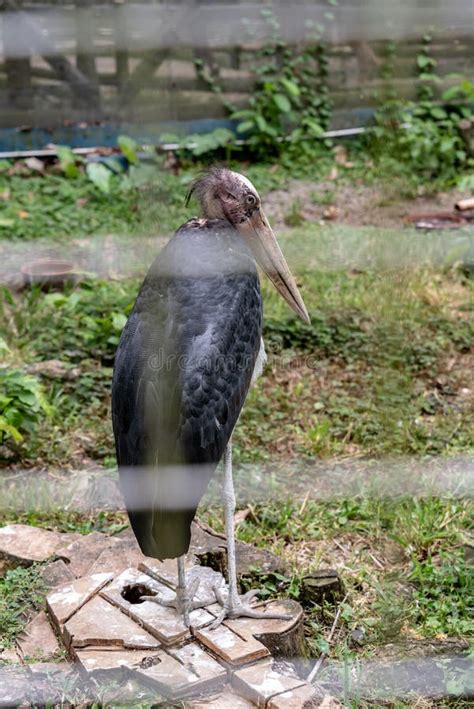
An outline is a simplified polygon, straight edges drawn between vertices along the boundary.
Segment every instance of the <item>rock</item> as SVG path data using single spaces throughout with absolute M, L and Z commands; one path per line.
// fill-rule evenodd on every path
M 206 627 L 195 631 L 196 637 L 228 665 L 234 666 L 252 662 L 263 657 L 268 657 L 272 652 L 277 656 L 293 657 L 302 654 L 304 639 L 302 625 L 303 616 L 301 607 L 296 601 L 275 601 L 258 606 L 260 610 L 289 616 L 290 620 L 238 618 L 234 620 L 227 620 L 215 630 L 211 630 Z
M 267 705 L 267 709 L 306 709 L 315 708 L 321 706 L 319 696 L 316 690 L 311 684 L 305 683 L 305 684 L 273 697 L 269 701 Z
M 116 538 L 99 532 L 94 532 L 87 535 L 78 535 L 78 538 L 71 543 L 65 545 L 57 552 L 66 562 L 70 571 L 77 578 L 88 575 L 90 570 L 102 553 L 106 550 L 113 549 L 117 542 Z
M 14 707 L 28 707 L 30 704 L 27 698 L 29 693 L 31 680 L 31 673 L 28 667 L 18 667 L 0 666 L 0 706 L 9 708 Z
M 16 640 L 22 660 L 48 660 L 53 658 L 59 652 L 60 648 L 59 643 L 53 631 L 46 612 L 42 611 L 30 621 L 21 635 Z
M 27 372 L 33 374 L 38 374 L 49 379 L 56 379 L 72 381 L 76 379 L 80 376 L 81 372 L 80 368 L 76 367 L 72 367 L 69 363 L 58 360 L 46 360 L 48 361 L 37 362 L 32 364 L 27 367 Z
M 218 693 L 185 703 L 186 709 L 255 709 L 255 704 L 237 694 L 230 686 L 226 686 L 222 692 L 223 693 Z
M 51 593 L 47 597 L 46 601 L 48 610 L 57 627 L 61 629 L 62 625 L 68 620 L 109 581 L 114 577 L 109 573 L 103 573 L 79 578 L 68 584 L 57 588 Z
M 136 567 L 146 559 L 139 548 L 135 538 L 125 538 L 123 539 L 119 537 L 111 546 L 105 548 L 96 560 L 88 570 L 89 574 L 100 572 L 110 572 L 119 573 L 130 567 Z
M 160 647 L 159 641 L 147 632 L 117 608 L 101 597 L 95 596 L 77 611 L 64 626 L 64 642 L 69 649 L 91 646 L 102 646 L 135 649 L 148 649 L 153 650 Z
M 300 599 L 304 606 L 315 605 L 322 605 L 325 601 L 334 605 L 343 595 L 344 590 L 342 582 L 336 570 L 328 569 L 315 571 L 302 579 Z
M 158 654 L 157 658 L 158 662 L 149 663 L 143 662 L 135 669 L 135 673 L 141 678 L 154 682 L 161 693 L 168 697 L 177 698 L 215 689 L 217 687 L 223 687 L 226 681 L 227 675 L 226 669 L 221 665 L 207 652 L 194 641 L 179 648 Z
M 70 542 L 72 538 L 80 535 L 67 535 L 44 529 L 21 524 L 13 524 L 0 528 L 0 557 L 10 562 L 27 566 L 33 563 L 46 561 L 57 554 L 65 542 Z
M 181 616 L 176 613 L 175 609 L 163 606 L 150 601 L 137 602 L 141 594 L 151 596 L 158 595 L 165 599 L 171 600 L 176 593 L 173 589 L 148 575 L 130 567 L 116 578 L 114 582 L 101 591 L 101 596 L 114 605 L 155 637 L 167 645 L 180 642 L 191 637 L 190 629 L 186 627 Z M 194 610 L 190 614 L 190 620 L 193 627 L 199 627 L 212 621 L 215 617 L 204 608 Z M 130 592 L 135 587 L 138 591 L 138 595 L 134 598 Z
M 305 685 L 304 680 L 290 675 L 283 674 L 274 668 L 271 660 L 265 660 L 265 661 L 249 666 L 234 673 L 232 677 L 232 685 L 246 698 L 253 702 L 259 707 L 265 708 L 271 698 L 296 689 Z
M 63 559 L 58 559 L 51 562 L 42 568 L 41 572 L 41 576 L 46 587 L 49 590 L 59 585 L 63 585 L 75 579 L 75 577 L 66 564 Z

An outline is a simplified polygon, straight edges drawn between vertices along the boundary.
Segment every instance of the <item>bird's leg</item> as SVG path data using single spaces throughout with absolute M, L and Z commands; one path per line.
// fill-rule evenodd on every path
M 194 610 L 208 606 L 215 602 L 215 598 L 208 598 L 201 600 L 193 600 L 196 594 L 199 586 L 199 578 L 191 580 L 188 585 L 186 584 L 185 563 L 185 557 L 181 556 L 177 558 L 178 574 L 178 583 L 175 597 L 171 599 L 165 599 L 159 596 L 142 596 L 141 600 L 157 603 L 159 605 L 170 608 L 174 608 L 179 614 L 183 616 L 183 620 L 186 627 L 190 628 L 190 612 Z
M 266 613 L 258 610 L 249 603 L 260 593 L 259 589 L 252 590 L 241 596 L 238 592 L 235 543 L 234 518 L 236 503 L 232 472 L 232 445 L 230 440 L 224 454 L 224 475 L 223 498 L 225 517 L 225 525 L 227 544 L 228 593 L 225 597 L 218 588 L 214 588 L 217 600 L 222 607 L 220 615 L 209 626 L 210 630 L 217 628 L 225 618 L 234 618 L 241 617 L 289 620 L 292 616 L 272 613 Z

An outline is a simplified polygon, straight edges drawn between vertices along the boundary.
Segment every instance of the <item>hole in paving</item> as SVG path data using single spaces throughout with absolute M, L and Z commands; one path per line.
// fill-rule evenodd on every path
M 121 592 L 121 596 L 127 601 L 132 604 L 138 604 L 144 602 L 143 596 L 157 596 L 156 592 L 152 590 L 144 584 L 140 583 L 126 585 Z

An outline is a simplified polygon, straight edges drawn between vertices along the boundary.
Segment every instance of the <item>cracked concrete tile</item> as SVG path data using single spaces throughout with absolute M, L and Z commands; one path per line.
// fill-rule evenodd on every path
M 152 636 L 125 614 L 101 597 L 95 596 L 77 611 L 64 626 L 64 639 L 67 646 L 81 647 L 92 646 L 107 646 L 124 647 L 134 649 L 158 648 L 160 644 L 157 639 Z
M 66 535 L 48 530 L 27 525 L 17 524 L 12 524 L 0 528 L 0 558 L 9 560 L 28 565 L 34 562 L 40 562 L 45 561 L 56 554 L 61 547 L 66 543 L 71 541 L 71 536 L 75 537 L 77 535 Z
M 264 708 L 270 698 L 276 695 L 293 690 L 305 684 L 304 680 L 295 677 L 290 675 L 286 675 L 274 669 L 272 659 L 267 661 L 255 664 L 235 672 L 232 677 L 232 685 L 245 697 L 251 701 L 253 701 L 260 707 Z
M 25 629 L 17 639 L 17 644 L 20 652 L 23 659 L 40 659 L 45 660 L 53 658 L 60 649 L 59 643 L 54 633 L 49 620 L 45 612 L 41 610 L 27 625 Z
M 239 635 L 225 625 L 221 625 L 213 631 L 207 628 L 197 629 L 193 631 L 196 638 L 227 664 L 234 666 L 238 666 L 246 663 L 253 662 L 269 655 L 268 649 L 251 635 L 244 638 Z
M 82 606 L 107 583 L 112 580 L 113 575 L 109 573 L 101 573 L 77 579 L 68 584 L 55 588 L 47 597 L 47 606 L 50 613 L 59 628 Z
M 172 600 L 175 595 L 175 591 L 161 583 L 147 574 L 132 568 L 126 570 L 115 579 L 113 583 L 101 592 L 101 596 L 105 598 L 142 625 L 153 635 L 166 644 L 174 644 L 191 637 L 190 631 L 185 625 L 182 618 L 174 608 L 165 607 L 150 601 L 138 602 L 133 603 L 123 597 L 122 593 L 126 587 L 141 586 L 143 591 L 145 587 L 166 600 Z M 213 620 L 214 616 L 205 609 L 198 609 L 190 613 L 190 620 L 193 627 L 199 627 Z
M 301 686 L 273 697 L 268 702 L 267 709 L 302 709 L 307 706 L 319 706 L 318 697 L 316 690 L 311 684 L 306 683 Z

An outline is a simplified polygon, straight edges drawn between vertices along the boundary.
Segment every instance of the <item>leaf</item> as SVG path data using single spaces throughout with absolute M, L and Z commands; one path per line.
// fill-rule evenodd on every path
M 253 129 L 254 125 L 253 121 L 248 120 L 241 123 L 237 126 L 237 132 L 240 133 L 244 133 L 249 131 Z
M 112 314 L 112 324 L 114 329 L 121 332 L 125 326 L 126 322 L 127 322 L 127 318 L 123 313 L 115 312 L 113 313 Z
M 275 94 L 273 97 L 273 101 L 279 110 L 284 113 L 287 113 L 291 111 L 291 105 L 287 97 L 282 94 Z
M 297 84 L 293 81 L 284 77 L 280 80 L 282 84 L 289 94 L 290 94 L 294 97 L 298 97 L 300 94 L 300 90 Z
M 447 118 L 447 114 L 445 110 L 443 108 L 436 106 L 435 106 L 431 108 L 431 115 L 436 119 L 443 120 Z
M 0 228 L 5 227 L 3 228 L 8 228 L 13 227 L 15 223 L 14 219 L 4 217 L 0 217 Z
M 134 140 L 128 136 L 120 135 L 117 140 L 120 150 L 130 163 L 134 164 L 138 164 L 139 160 L 137 153 L 138 145 L 135 140 Z
M 101 191 L 107 194 L 110 193 L 110 185 L 112 174 L 108 168 L 102 164 L 97 162 L 89 162 L 86 167 L 86 171 L 89 178 Z
M 0 433 L 5 433 L 7 437 L 11 437 L 16 442 L 21 442 L 23 437 L 18 429 L 14 426 L 8 423 L 4 417 L 0 415 Z M 0 441 L 4 437 L 0 435 Z

